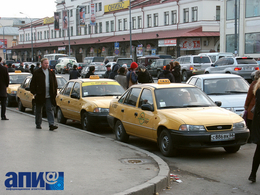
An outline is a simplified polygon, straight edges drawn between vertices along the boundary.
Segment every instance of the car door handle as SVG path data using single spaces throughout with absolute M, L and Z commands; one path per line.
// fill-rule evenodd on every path
M 67 102 L 70 103 L 70 101 Z
M 62 101 L 62 98 L 59 100 Z
M 121 112 L 124 112 L 124 109 L 121 109 Z
M 134 113 L 135 117 L 138 116 L 138 113 Z
M 26 93 L 23 94 L 26 95 Z

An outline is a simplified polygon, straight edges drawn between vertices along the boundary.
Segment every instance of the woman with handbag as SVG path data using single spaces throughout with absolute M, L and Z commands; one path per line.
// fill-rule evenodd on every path
M 248 179 L 253 182 L 257 181 L 256 180 L 256 175 L 260 162 L 260 79 L 258 79 L 257 83 L 256 83 L 254 88 L 253 93 L 255 96 L 255 105 L 254 114 L 251 127 L 251 141 L 256 144 L 257 144 L 253 159 L 252 168 L 251 173 Z
M 253 118 L 253 112 L 251 111 L 253 108 L 255 104 L 255 96 L 253 92 L 254 87 L 260 77 L 260 72 L 258 69 L 255 74 L 254 80 L 251 84 L 249 89 L 247 95 L 244 107 L 247 114 L 245 118 L 246 118 L 246 122 L 247 126 L 250 131 L 250 136 L 248 140 L 248 143 L 251 143 L 251 126 Z

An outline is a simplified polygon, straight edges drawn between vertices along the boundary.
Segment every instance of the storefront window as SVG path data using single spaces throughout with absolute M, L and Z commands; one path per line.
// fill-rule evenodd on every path
M 246 17 L 255 17 L 260 16 L 260 1 L 258 0 L 246 0 Z
M 233 35 L 226 35 L 226 52 L 232 52 L 233 53 L 235 49 L 234 45 L 235 39 L 235 35 L 231 34 Z
M 252 54 L 256 53 L 260 54 L 260 33 L 249 33 L 245 35 L 245 53 L 248 54 Z

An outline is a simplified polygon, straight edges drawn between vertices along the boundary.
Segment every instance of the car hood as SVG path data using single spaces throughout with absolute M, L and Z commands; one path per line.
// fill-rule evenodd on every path
M 168 109 L 164 109 L 162 112 L 168 117 L 175 119 L 181 119 L 183 124 L 198 125 L 206 125 L 204 126 L 211 125 L 209 126 L 218 125 L 232 125 L 233 123 L 240 122 L 243 120 L 240 116 L 232 112 L 222 108 L 216 107 L 197 107 L 195 108 L 184 108 Z
M 97 106 L 95 107 L 105 108 L 109 108 L 110 103 L 112 99 L 113 99 L 117 96 L 102 96 L 104 97 L 100 96 L 102 97 L 98 96 L 100 97 L 87 97 L 83 98 L 85 101 L 89 103 L 90 102 L 91 102 Z
M 221 107 L 232 107 L 236 108 L 240 107 L 244 107 L 244 105 L 246 98 L 247 94 L 245 92 L 244 94 L 240 94 L 224 95 L 209 95 L 209 96 L 214 102 L 217 101 L 221 101 L 222 103 Z
M 7 93 L 11 92 L 12 91 L 17 91 L 17 89 L 22 85 L 20 84 L 9 84 L 9 85 L 7 89 Z

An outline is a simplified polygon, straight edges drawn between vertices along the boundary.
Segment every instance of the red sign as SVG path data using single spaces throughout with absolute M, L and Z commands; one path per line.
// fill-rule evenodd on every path
M 146 50 L 149 51 L 151 50 L 151 45 L 149 43 L 146 47 Z
M 177 40 L 175 39 L 165 39 L 164 42 L 165 45 L 171 45 L 175 46 L 177 42 Z
M 200 38 L 195 38 L 191 39 L 181 39 L 180 44 L 181 50 L 197 50 L 201 49 L 201 43 Z
M 7 39 L 0 39 L 0 48 L 6 48 L 7 46 Z

